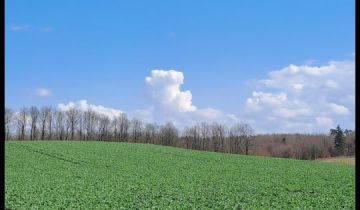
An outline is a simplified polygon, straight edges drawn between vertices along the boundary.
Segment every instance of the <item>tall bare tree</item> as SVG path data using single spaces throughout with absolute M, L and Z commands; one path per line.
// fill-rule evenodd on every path
M 28 120 L 28 109 L 25 107 L 24 107 L 20 109 L 20 110 L 16 115 L 17 129 L 18 139 L 20 140 L 24 140 L 26 135 L 26 128 Z
M 201 122 L 199 126 L 201 139 L 201 150 L 208 150 L 209 148 L 209 144 L 211 136 L 211 129 L 210 125 L 206 122 Z
M 130 122 L 127 117 L 125 113 L 121 113 L 119 117 L 117 119 L 118 127 L 119 131 L 119 139 L 122 141 L 127 141 L 127 140 L 129 136 L 129 132 Z
M 131 135 L 134 142 L 138 142 L 140 140 L 142 132 L 143 127 L 143 123 L 138 119 L 137 118 L 133 118 L 131 121 L 130 126 L 131 124 Z
M 55 122 L 56 117 L 55 115 L 56 113 L 54 109 L 51 106 L 47 107 L 49 108 L 49 114 L 47 122 L 47 128 L 48 132 L 47 132 L 48 134 L 47 139 L 51 140 L 52 138 L 53 140 L 53 130 Z
M 35 106 L 31 106 L 29 110 L 30 118 L 31 127 L 30 128 L 30 139 L 32 140 L 36 139 L 37 135 L 37 126 L 39 115 L 40 114 L 39 109 Z
M 55 118 L 55 130 L 57 137 L 58 140 L 64 140 L 65 138 L 65 116 L 64 112 L 60 110 L 56 110 L 54 114 Z
M 156 130 L 156 126 L 154 124 L 150 123 L 146 123 L 144 129 L 145 144 L 146 143 L 155 143 L 156 133 L 157 135 Z
M 86 138 L 87 140 L 91 140 L 96 137 L 94 136 L 96 124 L 97 118 L 97 116 L 96 112 L 91 109 L 89 109 L 85 111 L 84 116 L 84 120 L 86 132 Z
M 103 115 L 99 115 L 99 124 L 98 128 L 99 140 L 102 141 L 103 141 L 109 138 L 109 134 L 110 120 L 107 116 Z
M 40 109 L 40 116 L 39 123 L 41 140 L 44 140 L 46 136 L 46 128 L 48 124 L 49 119 L 51 114 L 51 107 L 47 106 L 45 106 Z
M 111 121 L 111 125 L 113 133 L 112 136 L 113 140 L 118 141 L 120 140 L 119 129 L 118 117 L 116 117 Z
M 70 131 L 70 137 L 72 141 L 74 138 L 75 133 L 80 114 L 80 110 L 75 107 L 72 107 L 65 112 L 67 124 Z
M 190 127 L 185 127 L 183 134 L 183 137 L 185 141 L 185 146 L 188 150 L 190 148 L 192 144 L 192 140 L 191 129 Z
M 176 145 L 175 142 L 178 137 L 178 130 L 177 130 L 172 122 L 167 122 L 165 125 L 160 128 L 160 133 L 159 133 L 162 144 L 165 145 L 169 146 L 172 145 Z
M 243 143 L 245 150 L 245 154 L 247 155 L 249 154 L 249 150 L 252 145 L 253 147 L 254 136 L 254 130 L 250 125 L 245 123 L 246 124 L 242 124 L 238 125 L 239 127 L 241 142 Z
M 80 111 L 78 119 L 78 135 L 80 140 L 84 140 L 85 134 L 84 136 L 85 124 L 85 113 L 82 111 Z
M 242 139 L 243 131 L 243 125 L 241 124 L 237 124 L 233 126 L 230 129 L 229 133 L 230 153 L 242 153 L 242 147 L 241 149 L 242 141 L 243 140 L 245 139 L 243 137 Z
M 14 112 L 9 108 L 5 108 L 5 134 L 6 132 L 5 137 L 6 138 L 4 139 L 9 140 L 11 136 L 10 133 L 10 128 L 11 128 L 14 115 Z
M 189 132 L 191 139 L 191 148 L 194 149 L 200 149 L 200 127 L 199 125 L 195 125 L 190 128 Z
M 211 132 L 213 147 L 213 151 L 217 152 L 220 151 L 224 152 L 225 151 L 224 144 L 225 139 L 226 135 L 226 129 L 225 125 L 224 125 L 214 122 L 211 126 Z

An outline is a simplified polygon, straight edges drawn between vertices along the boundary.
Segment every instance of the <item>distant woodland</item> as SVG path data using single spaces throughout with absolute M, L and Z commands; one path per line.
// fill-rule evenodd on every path
M 302 159 L 309 159 L 324 158 L 336 156 L 353 156 L 355 153 L 355 131 L 343 129 L 339 126 L 333 129 L 330 129 L 328 134 L 256 134 L 255 130 L 248 124 L 239 123 L 231 127 L 215 122 L 203 122 L 187 127 L 181 132 L 170 122 L 163 125 L 159 125 L 154 123 L 145 123 L 136 118 L 130 119 L 123 113 L 113 119 L 92 110 L 82 111 L 76 108 L 71 108 L 65 111 L 61 111 L 48 106 L 44 106 L 40 108 L 33 106 L 31 107 L 24 107 L 19 110 L 15 111 L 9 108 L 5 108 L 5 136 L 6 140 L 64 140 L 102 141 L 121 142 L 146 143 L 178 147 L 189 149 L 238 154 L 267 156 Z

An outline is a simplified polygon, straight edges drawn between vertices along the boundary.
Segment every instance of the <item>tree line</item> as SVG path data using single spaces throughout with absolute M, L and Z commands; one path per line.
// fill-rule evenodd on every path
M 322 142 L 321 146 L 313 144 L 310 148 L 306 148 L 306 152 L 301 151 L 302 156 L 296 153 L 298 148 L 305 148 L 302 144 L 299 147 L 299 142 L 286 140 L 286 135 L 280 135 L 281 142 L 275 141 L 269 142 L 271 136 L 273 140 L 274 135 L 255 135 L 255 131 L 249 124 L 243 123 L 239 123 L 229 127 L 223 124 L 216 122 L 203 122 L 187 127 L 181 132 L 176 128 L 172 122 L 168 122 L 163 125 L 159 125 L 155 123 L 146 123 L 137 118 L 129 119 L 125 113 L 122 113 L 116 117 L 110 118 L 91 109 L 83 111 L 75 107 L 70 108 L 64 111 L 48 106 L 40 107 L 33 106 L 29 107 L 22 107 L 16 112 L 9 108 L 5 108 L 5 140 L 91 140 L 121 142 L 147 143 L 186 148 L 191 149 L 240 154 L 249 154 L 287 157 L 303 159 L 312 159 L 324 156 L 332 156 L 344 154 L 350 150 L 355 150 L 355 143 L 349 146 L 346 142 L 355 131 L 346 130 L 345 135 L 341 144 L 341 151 L 331 152 L 332 149 L 337 150 L 339 144 L 335 141 L 334 144 L 329 143 L 331 135 L 337 135 L 334 129 L 328 136 L 321 136 Z M 302 155 L 309 151 L 313 151 L 311 155 Z M 325 148 L 329 153 L 319 153 Z M 301 142 L 308 142 L 308 138 L 303 138 Z

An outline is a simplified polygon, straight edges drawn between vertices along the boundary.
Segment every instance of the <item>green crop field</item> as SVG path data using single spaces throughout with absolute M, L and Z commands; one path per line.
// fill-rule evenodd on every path
M 235 155 L 196 151 L 153 145 L 125 143 L 71 141 L 17 141 L 5 143 L 5 204 L 7 208 L 16 209 L 152 209 L 355 209 L 355 169 L 353 165 L 339 164 L 325 164 L 321 162 L 250 156 Z

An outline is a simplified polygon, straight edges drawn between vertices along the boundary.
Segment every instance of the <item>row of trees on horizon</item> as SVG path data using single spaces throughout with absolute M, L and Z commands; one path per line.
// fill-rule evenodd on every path
M 64 111 L 55 109 L 50 106 L 44 106 L 40 108 L 32 105 L 30 108 L 24 107 L 16 112 L 9 108 L 5 108 L 5 136 L 6 140 L 90 140 L 143 143 L 159 144 L 169 146 L 173 146 L 191 149 L 242 154 L 248 155 L 248 154 L 272 156 L 303 159 L 313 159 L 317 158 L 341 155 L 353 155 L 355 152 L 355 131 L 343 130 L 338 126 L 336 129 L 332 129 L 329 135 L 321 134 L 278 134 L 256 135 L 254 130 L 249 124 L 241 123 L 235 125 L 229 128 L 223 124 L 215 122 L 210 123 L 203 122 L 187 127 L 181 133 L 171 121 L 163 125 L 158 125 L 154 123 L 145 123 L 136 118 L 129 119 L 124 112 L 112 119 L 105 115 L 100 114 L 90 109 L 82 111 L 74 107 Z

